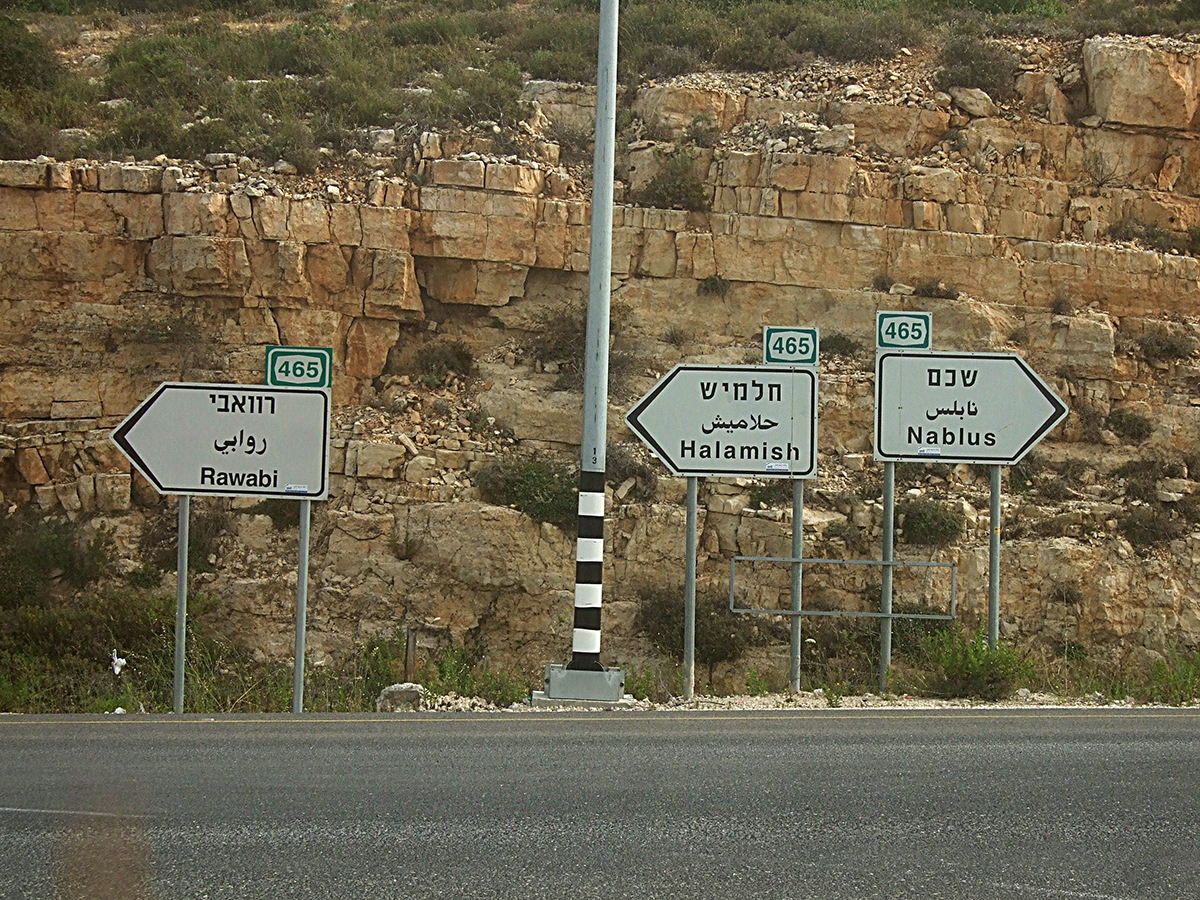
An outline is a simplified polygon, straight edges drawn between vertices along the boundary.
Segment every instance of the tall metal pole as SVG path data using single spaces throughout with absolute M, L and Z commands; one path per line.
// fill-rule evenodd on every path
M 698 478 L 690 475 L 687 479 L 687 510 L 686 527 L 684 607 L 684 671 L 683 700 L 691 700 L 694 695 L 695 669 L 695 632 L 696 610 L 698 490 Z
M 999 581 L 1001 518 L 1001 465 L 991 466 L 989 566 L 988 635 L 989 648 L 994 651 L 997 647 L 999 635 Z
M 888 689 L 888 675 L 891 657 L 892 621 L 890 617 L 892 610 L 893 584 L 895 492 L 895 462 L 884 462 L 884 505 L 881 608 L 881 635 L 879 688 L 881 693 L 886 693 Z
M 792 479 L 792 553 L 793 561 L 791 567 L 791 610 L 798 614 L 802 608 L 802 565 L 799 561 L 803 555 L 803 535 L 804 481 L 800 479 Z M 798 693 L 800 689 L 801 643 L 801 616 L 797 614 L 791 617 L 791 643 L 789 677 L 789 687 L 792 692 Z
M 599 659 L 601 627 L 605 453 L 608 386 L 608 359 L 615 147 L 618 0 L 601 0 L 597 77 L 597 94 L 589 268 L 589 293 L 586 326 L 582 441 L 572 656 L 568 670 L 604 671 Z
M 177 577 L 173 695 L 173 706 L 175 714 L 182 714 L 184 707 L 184 685 L 185 673 L 188 560 L 189 542 L 190 496 L 185 494 L 178 497 Z
M 300 501 L 299 561 L 298 566 L 293 685 L 293 696 L 292 713 L 303 713 L 303 701 L 305 665 L 306 621 L 308 585 L 309 551 L 309 541 L 311 510 L 311 500 L 305 499 Z

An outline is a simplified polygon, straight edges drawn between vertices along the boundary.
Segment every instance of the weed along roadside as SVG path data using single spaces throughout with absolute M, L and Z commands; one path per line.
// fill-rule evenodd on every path
M 1011 14 L 906 1 L 864 11 L 839 5 L 629 0 L 622 12 L 613 164 L 609 331 L 603 473 L 588 472 L 588 511 L 579 501 L 591 244 L 597 19 L 593 3 L 381 1 L 336 7 L 307 0 L 126 5 L 19 3 L 0 15 L 0 474 L 0 712 L 169 712 L 176 677 L 187 683 L 184 711 L 285 711 L 301 692 L 305 711 L 370 711 L 391 684 L 421 683 L 427 708 L 519 708 L 579 630 L 600 641 L 594 585 L 605 584 L 601 654 L 639 704 L 782 705 L 1051 702 L 1192 703 L 1200 665 L 1200 405 L 1196 402 L 1200 239 L 1189 212 L 1200 185 L 1188 138 L 1200 89 L 1173 75 L 1198 52 L 1186 5 L 1017 4 Z M 266 459 L 304 436 L 245 424 L 191 440 L 203 417 L 178 407 L 163 417 L 158 457 L 130 465 L 108 439 L 160 385 L 221 386 L 230 414 L 269 419 L 263 382 L 270 350 L 315 350 L 332 383 L 317 472 L 293 476 Z M 659 412 L 672 439 L 651 454 L 624 417 L 671 372 L 717 372 Z M 776 363 L 812 398 L 802 417 L 761 408 L 681 415 L 717 401 L 783 403 L 761 372 Z M 1016 441 L 1006 372 L 1021 370 L 1025 389 L 1049 403 Z M 897 326 L 925 322 L 928 345 L 880 345 L 880 312 Z M 781 329 L 817 353 L 769 362 L 765 328 Z M 186 581 L 179 580 L 179 493 L 187 493 Z M 158 472 L 195 468 L 194 495 Z M 322 481 L 308 517 L 293 498 Z

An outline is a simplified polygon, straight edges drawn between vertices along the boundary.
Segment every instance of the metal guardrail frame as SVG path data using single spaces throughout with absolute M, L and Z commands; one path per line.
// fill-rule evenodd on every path
M 957 573 L 955 564 L 946 562 L 859 560 L 781 557 L 734 556 L 731 561 L 731 570 L 729 600 L 731 612 L 740 614 L 794 616 L 832 616 L 886 619 L 920 619 L 946 621 L 955 620 L 957 599 Z M 743 608 L 735 606 L 736 564 L 740 562 L 768 562 L 790 564 L 824 564 L 919 568 L 949 568 L 951 575 L 950 611 L 946 614 L 861 612 L 830 610 L 803 610 Z

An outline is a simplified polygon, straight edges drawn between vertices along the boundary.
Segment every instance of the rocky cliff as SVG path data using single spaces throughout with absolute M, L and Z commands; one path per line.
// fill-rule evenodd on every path
M 1193 499 L 1200 476 L 1196 293 L 1200 272 L 1200 145 L 1196 131 L 1198 46 L 1164 39 L 1095 39 L 1073 48 L 1026 43 L 1014 100 L 1003 106 L 979 90 L 936 91 L 910 59 L 867 72 L 815 65 L 787 85 L 713 75 L 644 87 L 629 101 L 642 129 L 622 155 L 612 263 L 624 371 L 610 398 L 610 440 L 631 441 L 621 418 L 633 400 L 676 361 L 756 362 L 764 324 L 814 324 L 841 342 L 822 359 L 819 469 L 803 524 L 809 556 L 877 559 L 881 526 L 880 468 L 871 459 L 873 322 L 876 309 L 932 310 L 936 349 L 1020 351 L 1071 405 L 1071 415 L 1020 472 L 1006 477 L 1001 608 L 1004 633 L 1058 647 L 1080 642 L 1147 659 L 1169 644 L 1200 642 L 1200 514 Z M 136 568 L 139 536 L 162 505 L 108 441 L 109 430 L 161 380 L 261 382 L 265 345 L 333 346 L 335 415 L 332 497 L 316 511 L 309 646 L 317 663 L 372 635 L 413 622 L 501 663 L 531 666 L 562 659 L 570 643 L 574 542 L 556 527 L 480 501 L 476 473 L 513 448 L 571 459 L 580 438 L 580 394 L 554 388 L 558 366 L 529 338 L 586 301 L 590 217 L 584 170 L 563 165 L 568 148 L 547 138 L 590 127 L 590 89 L 542 82 L 530 83 L 532 157 L 501 156 L 487 137 L 426 134 L 411 148 L 380 134 L 381 155 L 317 181 L 259 174 L 233 153 L 187 162 L 0 162 L 0 486 L 4 500 L 112 530 L 122 569 Z M 653 655 L 636 622 L 638 588 L 683 582 L 683 482 L 663 476 L 653 488 L 626 479 L 609 490 L 604 661 L 641 663 Z M 234 502 L 234 514 L 198 590 L 221 601 L 209 625 L 272 656 L 289 653 L 296 536 Z M 791 515 L 750 481 L 713 479 L 702 484 L 701 586 L 726 591 L 732 555 L 789 555 Z M 963 510 L 963 537 L 941 550 L 901 544 L 904 557 L 957 562 L 961 610 L 968 618 L 986 607 L 987 476 L 966 466 L 906 472 L 905 497 L 943 497 Z M 872 595 L 870 572 L 827 565 L 806 574 L 806 605 L 866 609 Z M 682 150 L 705 195 L 697 209 L 659 209 L 633 203 Z M 414 361 L 432 341 L 461 341 L 478 361 L 474 376 L 423 377 Z M 745 576 L 746 598 L 756 606 L 786 605 L 787 569 L 765 565 Z M 948 586 L 936 578 L 902 573 L 896 602 L 945 607 Z M 760 669 L 786 666 L 786 649 L 761 650 Z

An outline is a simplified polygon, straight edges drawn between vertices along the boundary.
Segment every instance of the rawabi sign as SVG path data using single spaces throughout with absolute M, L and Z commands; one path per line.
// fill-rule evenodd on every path
M 325 499 L 328 492 L 330 397 L 328 389 L 279 388 L 247 385 L 184 383 L 163 383 L 113 431 L 112 440 L 160 493 Z

